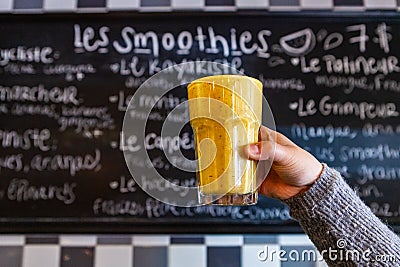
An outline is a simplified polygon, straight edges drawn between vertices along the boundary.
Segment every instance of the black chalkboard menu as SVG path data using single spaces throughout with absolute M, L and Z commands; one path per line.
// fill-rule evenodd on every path
M 193 134 L 189 126 L 182 129 L 181 133 L 164 142 L 156 130 L 147 129 L 145 146 L 137 146 L 135 138 L 121 134 L 123 118 L 131 96 L 147 78 L 166 68 L 183 62 L 209 61 L 226 64 L 262 81 L 265 95 L 272 110 L 278 130 L 312 153 L 320 160 L 339 170 L 345 178 L 377 215 L 396 229 L 400 224 L 400 199 L 398 195 L 400 180 L 400 51 L 400 20 L 397 15 L 384 13 L 346 14 L 249 14 L 243 13 L 217 14 L 170 13 L 166 14 L 43 15 L 0 15 L 0 198 L 0 231 L 119 232 L 292 232 L 301 231 L 297 223 L 290 219 L 288 208 L 278 201 L 262 197 L 257 206 L 241 207 L 211 207 L 182 208 L 164 204 L 148 195 L 132 180 L 122 151 L 148 150 L 150 161 L 133 156 L 130 163 L 139 167 L 149 164 L 179 184 L 194 184 L 195 174 L 178 170 L 166 159 L 166 154 L 177 149 L 189 158 L 193 156 Z M 154 115 L 149 120 L 156 124 L 165 121 L 168 109 L 186 100 L 186 91 L 184 85 L 164 97 L 164 105 L 156 105 Z M 182 72 L 208 72 L 201 64 L 193 64 L 193 68 L 184 68 Z M 163 190 L 166 185 L 148 182 L 148 186 Z M 144 106 L 153 101 L 150 96 L 141 102 Z M 144 120 L 139 111 L 133 113 L 137 120 Z

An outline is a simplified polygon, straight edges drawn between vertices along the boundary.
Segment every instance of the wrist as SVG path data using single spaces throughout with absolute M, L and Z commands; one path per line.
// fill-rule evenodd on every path
M 320 163 L 321 168 L 320 169 L 319 173 L 315 176 L 315 178 L 311 180 L 311 182 L 301 186 L 292 187 L 291 190 L 288 190 L 287 195 L 283 198 L 281 198 L 281 200 L 285 200 L 290 198 L 298 196 L 307 192 L 317 181 L 321 176 L 324 170 L 324 165 Z
M 314 179 L 309 183 L 305 185 L 300 188 L 299 192 L 292 197 L 294 197 L 302 194 L 308 191 L 316 182 L 321 176 L 324 170 L 324 166 L 321 162 L 320 164 L 320 170 L 318 174 L 315 179 Z

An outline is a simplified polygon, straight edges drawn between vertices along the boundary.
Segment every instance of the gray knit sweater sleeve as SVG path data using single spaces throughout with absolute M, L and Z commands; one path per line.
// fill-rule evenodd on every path
M 362 201 L 343 179 L 338 172 L 324 164 L 324 169 L 321 176 L 313 186 L 306 192 L 284 201 L 290 207 L 291 216 L 298 221 L 322 255 L 329 266 L 400 266 L 400 238 L 390 230 L 385 224 L 380 221 Z

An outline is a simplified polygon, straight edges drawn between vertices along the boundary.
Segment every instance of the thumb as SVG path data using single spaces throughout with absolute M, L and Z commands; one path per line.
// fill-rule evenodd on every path
M 245 147 L 245 152 L 247 155 L 249 159 L 261 161 L 259 160 L 272 160 L 276 162 L 281 162 L 285 160 L 285 156 L 287 153 L 287 149 L 286 147 L 274 142 L 270 141 L 264 141 L 256 143 L 250 144 Z
M 270 141 L 264 141 L 260 142 L 247 145 L 245 150 L 247 155 L 249 159 L 256 160 L 270 160 L 274 158 L 275 143 L 274 143 Z

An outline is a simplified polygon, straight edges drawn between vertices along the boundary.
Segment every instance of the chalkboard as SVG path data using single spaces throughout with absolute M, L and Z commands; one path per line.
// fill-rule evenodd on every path
M 397 230 L 400 224 L 400 200 L 398 196 L 400 173 L 400 130 L 399 103 L 400 85 L 399 72 L 400 20 L 398 16 L 383 13 L 347 14 L 263 14 L 239 13 L 221 14 L 172 13 L 166 14 L 48 15 L 1 15 L 0 20 L 0 146 L 0 232 L 22 231 L 39 232 L 53 231 L 79 232 L 301 232 L 297 223 L 290 219 L 288 208 L 278 201 L 262 197 L 257 206 L 241 207 L 213 207 L 181 208 L 163 204 L 144 193 L 131 177 L 122 152 L 131 149 L 146 149 L 152 160 L 148 162 L 133 156 L 131 164 L 141 167 L 149 164 L 179 184 L 194 184 L 195 174 L 177 170 L 165 159 L 169 149 L 179 149 L 188 157 L 194 157 L 192 142 L 193 134 L 188 124 L 178 136 L 171 137 L 172 142 L 160 145 L 159 134 L 151 129 L 146 132 L 147 142 L 145 147 L 136 147 L 136 141 L 121 134 L 123 118 L 131 96 L 147 78 L 166 68 L 179 63 L 203 60 L 226 64 L 262 81 L 265 95 L 273 112 L 278 130 L 331 166 L 337 168 L 377 215 Z M 165 97 L 173 107 L 188 98 L 183 85 Z M 150 120 L 154 124 L 164 122 L 168 108 L 161 106 Z M 181 71 L 208 71 L 197 64 L 194 68 Z M 164 185 L 149 185 L 162 190 Z M 136 119 L 143 120 L 139 112 Z

